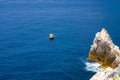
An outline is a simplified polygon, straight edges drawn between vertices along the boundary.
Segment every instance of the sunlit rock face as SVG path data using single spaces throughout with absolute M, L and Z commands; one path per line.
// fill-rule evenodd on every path
M 105 70 L 101 72 L 97 72 L 90 80 L 120 80 L 120 68 L 113 69 L 111 68 L 106 68 Z
M 91 47 L 90 51 L 89 52 L 88 60 L 97 62 L 101 64 L 101 66 L 99 67 L 105 68 L 109 67 L 114 68 L 118 67 L 118 66 L 120 62 L 120 52 L 119 47 L 116 46 L 112 41 L 110 36 L 107 31 L 103 28 L 101 31 L 101 32 L 96 33 L 96 35 L 94 39 L 93 44 Z

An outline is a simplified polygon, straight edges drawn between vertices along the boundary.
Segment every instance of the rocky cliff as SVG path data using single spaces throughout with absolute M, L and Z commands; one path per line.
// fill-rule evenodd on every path
M 113 69 L 111 68 L 106 68 L 104 71 L 98 72 L 89 80 L 120 80 L 120 68 Z
M 92 45 L 89 53 L 88 60 L 97 62 L 101 64 L 101 66 L 99 67 L 105 68 L 109 67 L 114 68 L 118 67 L 118 66 L 120 62 L 120 52 L 119 47 L 114 44 L 111 39 L 108 33 L 105 29 L 102 29 L 101 32 L 98 32 L 95 37 L 93 43 L 93 45 Z
M 109 34 L 108 33 L 105 29 L 102 29 L 101 32 L 98 32 L 95 37 L 93 43 L 89 52 L 88 60 L 100 63 L 102 65 L 99 67 L 104 69 L 105 70 L 101 72 L 97 72 L 90 80 L 120 80 L 120 66 L 119 68 L 120 60 L 120 52 L 119 47 L 115 45 L 111 39 Z

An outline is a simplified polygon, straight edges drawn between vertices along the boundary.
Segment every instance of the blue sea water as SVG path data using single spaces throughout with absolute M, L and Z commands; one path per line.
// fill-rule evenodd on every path
M 94 66 L 90 67 L 93 63 L 88 63 L 87 60 L 88 53 L 96 32 L 100 31 L 103 27 L 107 29 L 113 40 L 113 42 L 120 47 L 120 1 L 118 0 L 28 0 L 0 0 L 0 80 L 88 80 L 95 74 L 94 70 Z M 51 33 L 55 34 L 55 40 L 49 40 L 49 34 Z M 87 69 L 87 67 L 91 69 Z

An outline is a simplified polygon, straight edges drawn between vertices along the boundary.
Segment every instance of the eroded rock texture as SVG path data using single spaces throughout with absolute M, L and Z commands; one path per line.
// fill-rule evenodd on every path
M 88 60 L 97 62 L 101 64 L 101 66 L 99 67 L 105 68 L 109 67 L 114 68 L 118 67 L 118 66 L 120 62 L 120 52 L 119 47 L 114 44 L 111 39 L 111 38 L 105 29 L 102 29 L 101 32 L 98 32 L 95 37 L 93 43 L 93 45 L 92 45 L 89 53 Z

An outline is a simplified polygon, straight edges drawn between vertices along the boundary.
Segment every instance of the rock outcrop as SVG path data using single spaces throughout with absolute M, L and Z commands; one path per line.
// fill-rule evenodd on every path
M 97 62 L 101 64 L 102 65 L 99 67 L 104 68 L 110 67 L 114 69 L 114 68 L 118 67 L 118 66 L 120 63 L 120 52 L 119 47 L 114 44 L 111 39 L 111 38 L 105 29 L 102 29 L 101 32 L 98 32 L 95 37 L 93 43 L 93 45 L 92 45 L 89 53 L 88 60 Z
M 111 68 L 106 68 L 105 70 L 101 72 L 97 72 L 90 80 L 120 80 L 120 68 L 113 69 Z
M 105 29 L 102 29 L 102 31 L 97 33 L 94 39 L 93 44 L 91 47 L 90 51 L 89 52 L 88 60 L 100 63 L 102 65 L 99 67 L 104 69 L 104 70 L 100 72 L 98 72 L 89 80 L 120 80 L 120 52 L 119 47 L 114 44 L 111 39 L 109 35 Z

